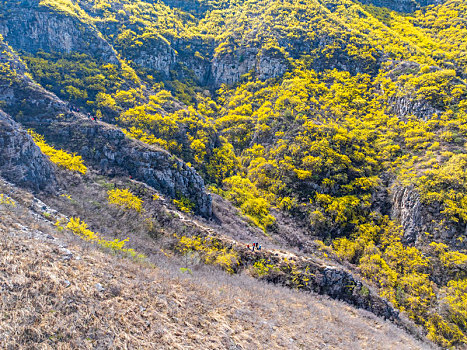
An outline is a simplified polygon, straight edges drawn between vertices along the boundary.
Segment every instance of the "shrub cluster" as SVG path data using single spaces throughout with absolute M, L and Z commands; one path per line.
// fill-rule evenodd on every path
M 191 256 L 198 253 L 205 263 L 218 266 L 230 273 L 234 273 L 239 263 L 239 258 L 238 253 L 231 249 L 225 247 L 214 239 L 210 237 L 200 237 L 196 236 L 194 237 L 180 236 L 182 237 L 175 236 L 178 240 L 177 247 L 178 251 L 187 257 Z
M 46 143 L 42 135 L 40 135 L 31 130 L 28 130 L 34 141 L 44 154 L 48 156 L 51 161 L 59 166 L 72 171 L 78 172 L 84 175 L 87 171 L 87 167 L 85 166 L 81 156 L 77 156 L 75 153 L 71 154 L 65 151 L 56 149 Z
M 108 201 L 109 203 L 117 205 L 126 209 L 134 210 L 139 213 L 142 211 L 143 200 L 136 196 L 130 191 L 127 189 L 113 189 L 108 191 Z
M 129 241 L 129 238 L 122 240 L 114 239 L 116 240 L 107 240 L 100 237 L 99 233 L 94 232 L 88 229 L 87 224 L 79 218 L 72 217 L 66 224 L 62 222 L 58 221 L 55 225 L 60 229 L 66 229 L 70 231 L 74 234 L 83 239 L 99 245 L 100 246 L 111 250 L 115 252 L 119 252 L 129 256 L 136 259 L 141 260 L 145 258 L 144 254 L 140 254 L 133 249 L 129 248 L 125 248 L 125 243 Z

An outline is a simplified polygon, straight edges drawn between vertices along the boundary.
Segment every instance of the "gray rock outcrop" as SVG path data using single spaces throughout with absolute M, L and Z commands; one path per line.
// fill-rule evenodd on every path
M 422 7 L 430 5 L 435 5 L 443 3 L 446 0 L 361 0 L 360 2 L 364 4 L 377 6 L 380 7 L 385 7 L 395 11 L 408 13 L 413 12 Z
M 408 187 L 399 185 L 394 185 L 391 191 L 391 202 L 392 206 L 391 213 L 391 218 L 397 220 L 401 225 L 404 231 L 404 243 L 409 244 L 420 244 L 429 243 L 433 241 L 441 241 L 456 249 L 465 249 L 465 243 L 457 238 L 466 232 L 466 223 L 461 220 L 458 223 L 448 219 L 443 212 L 444 208 L 442 204 L 438 202 L 426 203 L 422 201 L 418 192 L 412 185 Z M 426 236 L 424 232 L 430 232 L 431 236 Z
M 392 193 L 392 211 L 391 216 L 399 220 L 404 230 L 404 238 L 407 243 L 414 243 L 421 232 L 424 225 L 422 218 L 422 207 L 419 194 L 415 191 L 413 187 L 396 187 Z
M 91 24 L 84 23 L 76 17 L 69 14 L 51 9 L 43 5 L 39 5 L 40 0 L 28 0 L 18 4 L 18 2 L 8 2 L 1 5 L 5 7 L 0 18 L 0 33 L 10 45 L 11 45 L 17 50 L 23 50 L 31 53 L 35 53 L 41 50 L 48 52 L 59 52 L 66 53 L 77 52 L 87 54 L 113 64 L 118 64 L 119 61 L 116 52 L 113 48 Z
M 0 110 L 0 175 L 9 181 L 19 186 L 28 188 L 34 191 L 53 191 L 56 184 L 55 167 L 36 145 L 32 139 L 23 128 L 6 114 Z
M 173 198 L 188 198 L 195 206 L 196 212 L 205 217 L 211 217 L 211 197 L 205 192 L 204 181 L 192 168 L 166 151 L 149 146 L 141 142 L 127 138 L 121 130 L 106 124 L 90 121 L 78 115 L 68 115 L 64 121 L 52 120 L 45 121 L 40 118 L 33 118 L 29 120 L 23 120 L 24 124 L 32 127 L 57 146 L 68 149 L 81 155 L 85 160 L 103 173 L 110 176 L 117 175 L 130 176 L 134 179 L 141 181 Z

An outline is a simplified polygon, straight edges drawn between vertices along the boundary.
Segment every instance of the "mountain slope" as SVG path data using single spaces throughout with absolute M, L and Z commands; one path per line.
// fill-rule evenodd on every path
M 51 146 L 81 155 L 91 171 L 105 177 L 92 206 L 76 191 L 71 190 L 75 181 L 87 181 L 98 187 L 94 177 L 63 178 L 60 186 L 67 187 L 79 205 L 48 196 L 69 215 L 80 213 L 82 220 L 94 222 L 94 230 L 124 234 L 117 225 L 99 222 L 92 211 L 106 214 L 104 187 L 115 186 L 114 175 L 137 197 L 116 198 L 138 208 L 138 194 L 143 195 L 145 213 L 125 221 L 125 227 L 135 227 L 134 236 L 152 234 L 156 214 L 149 207 L 149 193 L 158 190 L 182 211 L 194 212 L 212 220 L 215 232 L 226 232 L 239 242 L 262 239 L 271 247 L 271 254 L 248 254 L 230 247 L 225 235 L 213 244 L 209 232 L 194 225 L 183 226 L 170 241 L 168 250 L 237 272 L 245 268 L 255 277 L 304 290 L 315 290 L 320 282 L 309 274 L 318 258 L 338 267 L 340 276 L 349 273 L 356 286 L 339 289 L 343 284 L 326 278 L 331 296 L 334 286 L 349 302 L 375 311 L 387 302 L 424 329 L 430 339 L 445 347 L 464 345 L 467 339 L 465 299 L 466 265 L 467 184 L 465 175 L 467 103 L 466 6 L 462 0 L 450 0 L 419 9 L 428 3 L 403 1 L 360 3 L 348 0 L 232 1 L 175 2 L 63 0 L 1 2 L 0 31 L 11 48 L 2 43 L 0 107 L 24 127 L 34 129 Z M 276 248 L 286 249 L 285 257 L 294 256 L 294 264 L 275 258 Z M 211 196 L 219 200 L 211 217 Z M 379 295 L 363 292 L 363 287 L 377 289 Z M 410 13 L 403 15 L 380 6 L 390 7 Z M 137 187 L 135 179 L 150 187 Z
M 413 12 L 421 7 L 431 5 L 435 5 L 443 3 L 444 0 L 364 0 L 360 3 L 374 5 L 376 6 L 388 8 L 395 11 L 402 12 L 409 12 L 407 13 Z
M 2 151 L 0 163 L 0 174 L 6 179 L 28 188 L 34 191 L 42 191 L 53 190 L 56 184 L 55 171 L 54 166 L 34 143 L 33 139 L 16 123 L 7 115 L 0 111 L 0 144 Z
M 200 347 L 207 349 L 226 349 L 230 348 L 259 349 L 283 348 L 294 349 L 319 349 L 325 346 L 332 349 L 344 347 L 418 349 L 427 348 L 427 344 L 417 342 L 396 327 L 365 312 L 357 311 L 342 303 L 313 295 L 306 295 L 286 289 L 272 287 L 244 278 L 223 276 L 212 270 L 199 270 L 192 276 L 181 275 L 176 265 L 159 257 L 155 267 L 149 267 L 121 257 L 109 255 L 56 230 L 45 220 L 25 212 L 20 216 L 1 203 L 0 246 L 2 250 L 0 284 L 4 297 L 0 308 L 4 316 L 0 322 L 0 333 L 3 346 L 15 348 L 35 346 L 70 348 L 104 347 L 111 349 L 123 347 L 173 349 Z M 5 185 L 0 183 L 1 189 L 5 192 Z

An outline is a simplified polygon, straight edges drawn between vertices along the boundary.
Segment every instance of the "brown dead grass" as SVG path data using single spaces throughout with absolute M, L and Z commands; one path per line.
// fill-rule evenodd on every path
M 6 349 L 422 349 L 428 346 L 416 341 L 403 331 L 365 312 L 326 298 L 263 284 L 245 276 L 229 276 L 217 270 L 201 269 L 192 275 L 182 275 L 176 266 L 161 259 L 155 267 L 145 266 L 99 250 L 78 240 L 67 233 L 55 231 L 50 224 L 32 216 L 23 208 L 0 210 L 0 345 Z M 61 246 L 65 244 L 74 256 L 66 260 Z

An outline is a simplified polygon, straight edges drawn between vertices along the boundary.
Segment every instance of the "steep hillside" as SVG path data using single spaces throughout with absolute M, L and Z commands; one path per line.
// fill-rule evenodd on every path
M 79 154 L 107 175 L 125 174 L 145 182 L 171 197 L 180 199 L 185 198 L 191 201 L 196 212 L 207 217 L 211 216 L 211 201 L 209 195 L 204 192 L 204 182 L 191 168 L 165 151 L 128 138 L 123 132 L 104 123 L 93 120 L 71 110 L 69 106 L 52 94 L 36 84 L 27 76 L 20 73 L 25 68 L 19 58 L 10 52 L 10 62 L 3 67 L 8 73 L 0 77 L 0 98 L 5 101 L 4 110 L 12 114 L 20 115 L 19 119 L 26 128 L 32 128 L 48 139 L 52 139 L 54 144 Z M 4 52 L 10 51 L 7 46 L 3 44 Z
M 378 349 L 392 348 L 405 349 L 425 349 L 428 345 L 414 340 L 395 326 L 376 318 L 369 313 L 353 309 L 345 304 L 320 297 L 262 284 L 247 278 L 230 277 L 215 270 L 201 269 L 186 275 L 181 274 L 176 262 L 154 255 L 154 264 L 136 262 L 118 255 L 111 255 L 79 242 L 68 233 L 59 232 L 44 218 L 26 210 L 18 203 L 16 207 L 1 201 L 0 212 L 2 219 L 0 223 L 0 248 L 2 252 L 0 262 L 0 286 L 3 298 L 0 307 L 3 316 L 0 322 L 0 337 L 3 346 L 13 349 L 36 347 L 72 349 L 98 348 L 115 349 L 124 347 L 146 349 L 184 349 L 188 348 L 219 349 L 269 349 L 276 348 L 299 349 L 304 348 L 311 349 L 352 347 Z M 1 183 L 2 192 L 6 190 L 5 184 Z
M 442 4 L 445 0 L 364 0 L 359 2 L 363 3 L 361 4 L 374 5 L 380 7 L 388 8 L 395 11 L 402 12 L 407 12 L 409 13 L 421 8 L 421 7 L 436 4 Z
M 17 184 L 35 191 L 45 191 L 54 189 L 56 184 L 55 170 L 54 166 L 35 144 L 33 140 L 21 126 L 15 122 L 7 115 L 0 110 L 0 146 L 2 151 L 0 155 L 0 173 L 2 177 Z
M 9 181 L 34 191 L 46 204 L 66 217 L 56 217 L 56 229 L 83 235 L 96 244 L 122 250 L 127 236 L 149 258 L 161 250 L 185 261 L 184 272 L 202 262 L 233 274 L 246 273 L 255 278 L 301 290 L 318 292 L 370 311 L 412 331 L 411 321 L 422 327 L 429 339 L 444 347 L 463 347 L 467 342 L 467 236 L 467 149 L 467 6 L 463 0 L 432 1 L 272 0 L 220 1 L 30 0 L 0 2 L 0 145 L 8 151 L 0 154 L 0 174 Z M 267 249 L 253 254 L 244 245 L 254 240 L 263 242 Z M 95 238 L 97 231 L 117 241 Z M 32 144 L 32 139 L 48 159 Z

